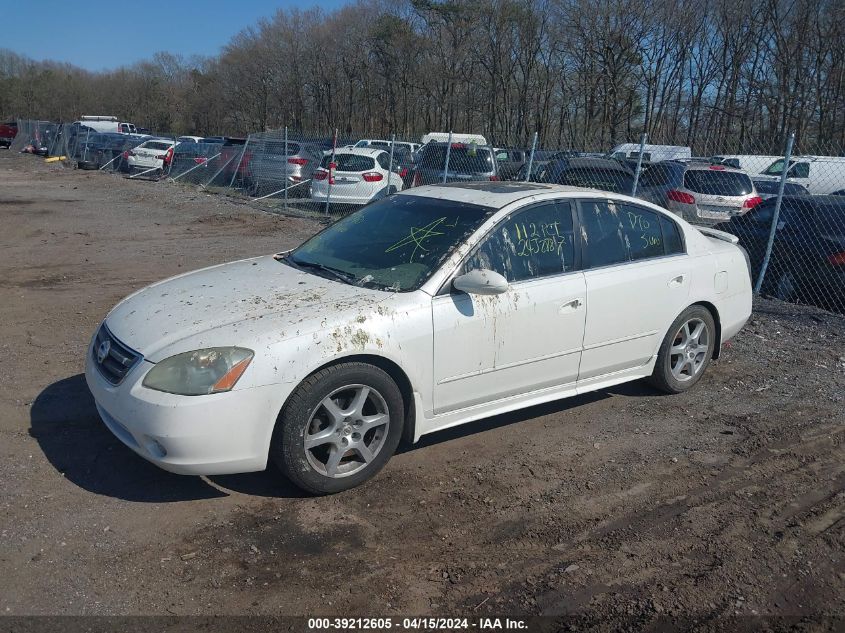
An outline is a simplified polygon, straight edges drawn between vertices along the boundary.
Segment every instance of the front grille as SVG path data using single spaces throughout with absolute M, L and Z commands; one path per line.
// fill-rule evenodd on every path
M 91 350 L 92 358 L 102 376 L 110 383 L 114 385 L 120 384 L 126 375 L 137 363 L 141 359 L 141 355 L 125 345 L 112 335 L 104 323 L 97 333 Z

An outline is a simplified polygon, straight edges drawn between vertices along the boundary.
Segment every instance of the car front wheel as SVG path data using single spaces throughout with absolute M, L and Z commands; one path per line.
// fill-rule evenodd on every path
M 715 323 L 712 314 L 703 306 L 695 305 L 688 308 L 676 318 L 666 335 L 659 350 L 654 370 L 650 381 L 656 388 L 667 393 L 680 393 L 689 389 L 698 382 L 709 364 L 717 343 Z
M 331 494 L 357 486 L 377 474 L 395 452 L 401 438 L 404 421 L 404 408 L 401 392 L 391 377 L 381 369 L 364 363 L 351 362 L 332 366 L 317 372 L 305 380 L 290 397 L 279 418 L 271 447 L 271 459 L 295 485 L 312 494 Z

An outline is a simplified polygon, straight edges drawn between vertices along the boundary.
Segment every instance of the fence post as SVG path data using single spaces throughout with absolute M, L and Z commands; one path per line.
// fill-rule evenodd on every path
M 447 180 L 447 175 L 449 167 L 450 157 L 450 153 L 452 142 L 453 132 L 450 130 L 448 137 L 446 152 L 444 169 L 442 181 L 443 184 L 446 184 Z
M 88 143 L 90 131 L 89 127 L 86 131 L 86 137 L 84 155 L 83 161 L 87 161 L 88 159 L 88 151 L 89 147 Z
M 338 130 L 336 127 L 334 131 L 331 157 L 329 165 L 328 186 L 325 207 L 325 215 L 329 217 L 329 209 L 331 190 L 334 177 L 334 168 L 333 166 L 335 162 Z
M 760 272 L 754 290 L 755 294 L 759 294 L 761 289 L 770 260 L 773 244 L 776 234 L 784 190 L 795 137 L 794 131 L 788 139 L 780 181 L 774 211 L 765 253 Z
M 237 164 L 233 172 L 228 188 L 232 188 L 235 180 L 241 167 L 242 162 L 251 138 L 251 135 L 248 135 L 247 139 L 244 145 Z
M 389 164 L 388 171 L 387 194 L 391 193 L 390 192 L 391 176 L 392 175 L 395 140 L 395 133 L 392 133 L 390 141 Z
M 284 207 L 287 211 L 288 203 L 288 164 L 287 160 L 288 156 L 288 128 L 289 127 L 285 126 L 284 131 L 284 146 L 285 164 L 284 183 Z
M 539 132 L 535 131 L 533 138 L 526 174 L 524 182 L 529 182 L 531 179 L 534 158 L 538 137 L 538 133 Z
M 632 197 L 636 196 L 638 186 L 638 182 L 641 174 L 642 161 L 643 157 L 644 149 L 647 139 L 647 134 L 644 132 L 642 135 L 640 145 L 639 154 L 631 193 Z

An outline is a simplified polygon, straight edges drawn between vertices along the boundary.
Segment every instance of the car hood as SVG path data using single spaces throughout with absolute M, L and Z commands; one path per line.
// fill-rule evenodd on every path
M 379 291 L 348 285 L 295 269 L 269 255 L 215 266 L 188 273 L 153 284 L 131 295 L 119 303 L 107 316 L 106 323 L 115 337 L 154 362 L 180 350 L 175 350 L 179 342 L 194 339 L 190 342 L 207 346 L 238 344 L 227 338 L 238 332 L 238 336 L 249 337 L 250 330 L 257 331 L 256 324 L 261 319 L 262 328 L 282 326 L 313 320 L 316 325 L 323 319 L 351 308 L 370 306 L 390 295 Z M 230 329 L 216 340 L 206 334 L 234 324 L 244 324 L 243 328 Z

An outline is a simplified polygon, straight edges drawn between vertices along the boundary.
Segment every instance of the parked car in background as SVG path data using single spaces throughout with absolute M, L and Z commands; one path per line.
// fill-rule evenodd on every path
M 479 134 L 456 133 L 442 132 L 431 132 L 421 136 L 421 143 L 424 145 L 433 142 L 446 143 L 450 141 L 453 143 L 462 143 L 467 145 L 488 146 L 489 144 L 484 136 Z
M 762 198 L 758 196 L 751 178 L 743 171 L 717 165 L 676 161 L 664 161 L 650 166 L 641 176 L 638 185 L 637 196 L 666 208 L 689 221 L 701 223 L 712 223 L 728 221 L 732 216 L 744 214 L 762 202 Z
M 77 121 L 73 123 L 87 127 L 102 133 L 136 133 L 137 131 L 135 124 L 120 121 L 116 116 L 96 116 L 84 115 Z
M 824 195 L 845 188 L 845 157 L 817 156 L 795 156 L 790 159 L 787 177 L 790 182 L 804 186 L 812 195 Z M 771 179 L 779 179 L 782 174 L 784 163 L 784 158 L 778 158 L 766 170 L 762 172 L 761 177 L 767 177 Z
M 582 187 L 623 194 L 630 195 L 633 187 L 634 173 L 624 162 L 612 159 L 596 158 L 561 158 L 548 162 L 540 176 L 541 182 L 545 182 L 570 186 Z
M 529 180 L 533 182 L 540 182 L 543 173 L 547 165 L 552 161 L 571 157 L 577 153 L 566 150 L 559 151 L 541 150 L 536 150 L 531 164 L 531 170 L 532 174 Z M 525 181 L 527 173 L 530 156 L 530 151 L 526 151 L 526 157 L 525 161 L 510 179 L 516 181 Z
M 308 196 L 308 183 L 315 169 L 319 167 L 323 154 L 319 146 L 311 144 L 275 139 L 268 140 L 264 139 L 250 144 L 251 159 L 248 161 L 245 174 L 247 192 L 252 196 L 261 196 L 282 190 L 287 186 L 290 196 Z
M 227 137 L 223 136 L 211 136 L 207 137 L 202 137 L 199 142 L 211 144 L 222 144 L 226 141 Z
M 783 157 L 764 155 L 718 155 L 710 157 L 709 163 L 743 170 L 753 177 L 767 169 L 774 161 Z
M 349 147 L 359 148 L 374 147 L 389 151 L 391 140 L 373 139 L 363 139 L 358 141 Z M 393 141 L 394 148 L 402 147 L 412 153 L 416 152 L 420 148 L 421 144 L 417 143 L 402 141 Z
M 408 188 L 413 186 L 413 178 L 415 162 L 414 161 L 414 154 L 406 148 L 394 148 L 394 152 L 393 159 L 399 174 L 403 181 L 403 188 Z
M 391 168 L 389 161 L 389 152 L 374 148 L 355 148 L 336 152 L 333 164 L 332 156 L 323 156 L 319 169 L 314 172 L 311 183 L 311 199 L 323 203 L 328 199 L 330 203 L 357 205 L 362 205 L 402 190 L 403 181 L 395 165 Z
M 133 293 L 110 311 L 85 350 L 85 377 L 100 417 L 113 434 L 141 457 L 169 471 L 192 475 L 214 475 L 265 470 L 272 461 L 296 485 L 313 494 L 334 493 L 357 486 L 377 474 L 404 437 L 415 443 L 424 435 L 487 417 L 644 378 L 666 393 L 689 391 L 751 315 L 752 295 L 746 259 L 730 235 L 695 228 L 654 205 L 623 196 L 525 183 L 478 182 L 416 188 L 376 202 L 336 222 L 294 250 L 210 267 L 178 276 Z M 357 161 L 375 150 L 355 150 L 340 154 Z
M 653 163 L 668 160 L 681 160 L 691 158 L 692 154 L 691 148 L 686 146 L 679 146 L 644 144 L 642 154 L 642 161 Z M 613 148 L 606 157 L 610 158 L 638 160 L 641 147 L 639 143 L 623 143 Z
M 494 156 L 497 163 L 497 169 L 500 180 L 512 180 L 516 174 L 527 160 L 528 151 L 517 149 L 494 148 Z
M 178 136 L 175 140 L 180 143 L 198 143 L 203 141 L 204 137 L 188 135 L 186 136 Z
M 168 174 L 172 177 L 180 177 L 191 169 L 192 178 L 189 174 L 183 182 L 206 182 L 209 176 L 208 171 L 216 164 L 216 159 L 221 155 L 222 143 L 190 142 L 180 142 L 175 147 Z
M 0 124 L 0 147 L 10 147 L 13 140 L 16 136 L 18 131 L 17 122 L 15 121 L 7 121 L 7 122 Z
M 780 208 L 771 257 L 763 286 L 763 291 L 789 301 L 803 301 L 839 310 L 845 309 L 845 199 L 838 196 L 802 196 L 784 196 Z M 774 217 L 776 198 L 767 200 L 752 211 L 715 227 L 737 236 L 749 255 L 755 281 L 760 272 Z
M 487 181 L 499 180 L 497 165 L 490 147 L 480 147 L 474 144 L 468 144 L 461 142 L 454 142 L 450 145 L 442 142 L 432 141 L 421 147 L 415 166 L 413 182 L 414 186 L 443 183 L 445 170 L 446 182 Z
M 752 181 L 759 196 L 764 200 L 777 195 L 779 190 L 779 180 L 756 178 L 752 177 Z M 803 186 L 796 183 L 788 182 L 784 182 L 784 195 L 810 195 L 808 190 Z
M 129 173 L 133 173 L 154 170 L 162 171 L 169 163 L 174 153 L 173 149 L 177 143 L 174 140 L 155 138 L 143 142 L 132 149 L 126 151 L 124 155 L 127 162 Z
M 77 146 L 77 167 L 81 169 L 98 170 L 107 166 L 114 171 L 128 171 L 128 160 L 124 160 L 123 153 L 130 151 L 147 139 L 119 133 L 98 133 L 89 136 Z
M 845 189 L 843 189 L 836 191 L 832 192 L 832 194 L 830 195 L 845 196 Z

